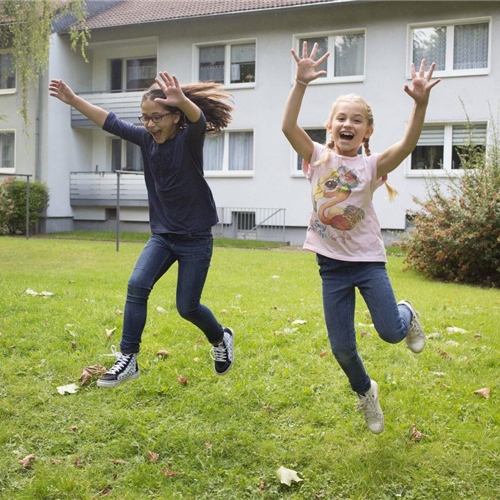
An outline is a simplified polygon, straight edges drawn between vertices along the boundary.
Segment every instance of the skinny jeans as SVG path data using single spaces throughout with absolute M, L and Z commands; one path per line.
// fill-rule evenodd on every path
M 352 390 L 360 394 L 365 394 L 371 387 L 370 378 L 357 351 L 355 323 L 355 306 L 356 296 L 355 289 L 358 288 L 369 310 L 376 331 L 381 339 L 389 343 L 399 343 L 406 337 L 412 317 L 411 310 L 405 305 L 397 305 L 384 262 L 352 262 L 336 260 L 317 254 L 317 261 L 322 282 L 323 304 L 326 324 L 332 353 L 349 380 Z
M 202 291 L 205 283 L 213 251 L 213 237 L 210 229 L 186 235 L 170 234 L 152 235 L 142 251 L 138 259 L 128 282 L 124 318 L 122 338 L 120 345 L 121 352 L 125 354 L 138 353 L 147 316 L 147 304 L 150 293 L 156 283 L 170 268 L 174 263 L 178 261 L 178 273 L 176 293 L 176 307 L 180 315 L 203 331 L 209 341 L 213 344 L 219 342 L 223 336 L 223 329 L 210 309 L 200 303 Z

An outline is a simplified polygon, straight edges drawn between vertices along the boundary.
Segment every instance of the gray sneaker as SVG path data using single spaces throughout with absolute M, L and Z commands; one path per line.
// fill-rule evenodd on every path
M 371 386 L 368 392 L 364 395 L 358 394 L 360 400 L 356 408 L 356 411 L 363 411 L 364 413 L 366 423 L 370 431 L 376 434 L 382 433 L 384 429 L 384 416 L 378 400 L 379 389 L 377 382 L 371 380 Z
M 403 300 L 398 303 L 398 305 L 404 305 L 409 308 L 412 314 L 412 319 L 410 323 L 407 335 L 405 339 L 407 346 L 412 352 L 417 353 L 422 352 L 425 346 L 425 334 L 422 326 L 418 318 L 419 314 L 413 307 L 411 303 L 407 300 Z
M 122 383 L 138 378 L 140 374 L 137 362 L 137 353 L 127 354 L 117 353 L 117 359 L 112 368 L 105 373 L 97 382 L 97 386 L 109 388 L 118 386 Z
M 217 346 L 213 346 L 210 354 L 214 362 L 214 367 L 216 375 L 225 375 L 232 368 L 234 359 L 233 351 L 234 337 L 234 331 L 230 328 L 224 328 L 223 341 Z

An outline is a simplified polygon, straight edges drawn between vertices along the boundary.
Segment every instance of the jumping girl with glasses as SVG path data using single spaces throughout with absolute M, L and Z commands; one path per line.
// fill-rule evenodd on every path
M 218 83 L 200 82 L 181 87 L 176 77 L 161 71 L 154 85 L 143 95 L 141 104 L 142 114 L 139 118 L 144 127 L 131 124 L 77 96 L 62 80 L 51 80 L 49 88 L 50 95 L 73 107 L 105 131 L 138 145 L 141 149 L 144 165 L 144 174 L 148 195 L 151 236 L 139 257 L 128 283 L 120 351 L 113 366 L 96 384 L 101 387 L 114 387 L 139 376 L 137 357 L 146 320 L 148 297 L 154 285 L 177 260 L 178 266 L 176 305 L 179 314 L 202 330 L 212 345 L 211 353 L 216 374 L 225 375 L 233 365 L 233 331 L 219 323 L 210 309 L 199 303 L 212 257 L 213 241 L 211 229 L 218 221 L 215 203 L 210 189 L 203 175 L 203 147 L 206 134 L 216 135 L 230 123 L 232 108 L 226 101 L 232 97 Z

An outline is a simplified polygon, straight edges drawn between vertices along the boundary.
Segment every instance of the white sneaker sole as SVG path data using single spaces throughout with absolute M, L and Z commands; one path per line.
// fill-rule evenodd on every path
M 96 382 L 98 387 L 109 388 L 117 387 L 123 383 L 136 379 L 140 376 L 140 371 L 138 371 L 133 374 L 124 378 L 116 380 L 104 380 L 100 379 Z

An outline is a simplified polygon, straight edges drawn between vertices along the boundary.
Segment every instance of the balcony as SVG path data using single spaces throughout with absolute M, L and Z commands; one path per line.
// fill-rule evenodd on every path
M 110 112 L 114 112 L 122 119 L 139 125 L 138 117 L 141 113 L 141 101 L 144 90 L 134 92 L 103 92 L 83 93 L 78 95 L 87 101 Z M 94 123 L 73 108 L 71 109 L 71 127 L 97 127 Z
M 113 172 L 72 172 L 70 175 L 70 202 L 72 206 L 103 207 L 116 207 L 117 203 L 118 184 L 117 183 L 117 173 Z M 120 174 L 120 206 L 125 207 L 147 207 L 147 192 L 142 172 L 132 173 Z

